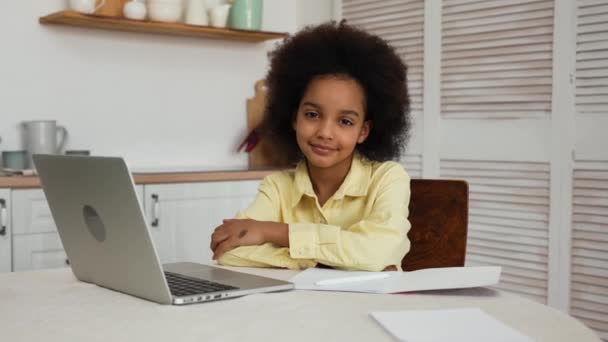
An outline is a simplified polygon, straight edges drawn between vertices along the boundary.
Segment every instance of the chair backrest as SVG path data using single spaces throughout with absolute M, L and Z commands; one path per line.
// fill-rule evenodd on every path
M 409 219 L 412 226 L 408 234 L 411 245 L 410 251 L 402 261 L 402 270 L 409 271 L 427 268 L 464 266 L 466 250 L 468 219 L 468 185 L 465 181 L 455 180 L 443 180 L 411 179 L 411 193 L 409 211 Z

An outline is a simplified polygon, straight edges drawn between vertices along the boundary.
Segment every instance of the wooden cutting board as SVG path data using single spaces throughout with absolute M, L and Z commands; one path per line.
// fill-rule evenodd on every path
M 123 5 L 130 0 L 106 0 L 103 6 L 101 6 L 94 14 L 102 16 L 119 17 L 123 17 Z M 98 0 L 98 4 L 101 0 Z
M 273 148 L 273 145 L 267 140 L 262 138 L 249 154 L 249 169 L 280 168 L 288 167 L 290 165 L 285 158 Z M 247 114 L 248 132 L 250 132 L 260 125 L 264 117 L 267 93 L 267 88 L 264 80 L 260 80 L 255 83 L 254 89 L 255 91 L 254 97 L 247 100 Z

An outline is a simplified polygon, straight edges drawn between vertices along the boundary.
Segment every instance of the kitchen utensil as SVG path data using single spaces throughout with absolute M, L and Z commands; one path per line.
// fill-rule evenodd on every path
M 147 4 L 148 10 L 148 15 L 151 20 L 156 21 L 173 23 L 181 20 L 183 12 L 183 7 L 181 1 L 168 0 L 148 0 Z
M 229 27 L 237 29 L 248 30 L 260 30 L 262 25 L 263 0 L 234 0 L 230 11 L 229 20 Z
M 104 6 L 107 0 L 69 0 L 68 2 L 69 8 L 75 11 L 85 14 L 93 14 L 103 6 Z
M 32 154 L 58 154 L 64 147 L 67 141 L 68 133 L 64 126 L 58 126 L 55 120 L 39 120 L 37 121 L 27 121 L 22 123 L 25 142 L 29 163 L 29 165 L 33 166 L 32 157 L 31 159 Z
M 12 151 L 2 151 L 2 167 L 6 169 L 16 170 L 20 170 L 27 169 L 28 165 L 27 152 L 24 150 L 16 150 Z
M 125 3 L 123 10 L 123 14 L 126 18 L 134 20 L 144 20 L 147 14 L 147 10 L 145 4 L 140 1 L 134 0 Z
M 125 4 L 128 0 L 105 0 L 105 3 L 96 10 L 95 13 L 96 15 L 114 17 L 123 17 L 123 8 Z
M 211 26 L 218 27 L 226 27 L 228 17 L 231 5 L 229 4 L 222 4 L 209 9 L 209 17 Z
M 208 25 L 208 18 L 207 11 L 205 5 L 205 0 L 189 0 L 186 12 L 185 23 L 192 25 Z

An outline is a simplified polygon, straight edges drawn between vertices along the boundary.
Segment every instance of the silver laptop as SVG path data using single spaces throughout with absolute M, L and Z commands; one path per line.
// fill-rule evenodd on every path
M 292 283 L 189 262 L 166 264 L 161 266 L 141 207 L 136 194 L 132 176 L 122 158 L 77 156 L 35 155 L 33 157 L 42 185 L 61 239 L 74 274 L 79 280 L 163 304 L 186 304 L 223 299 L 257 293 L 289 290 L 294 288 Z M 201 249 L 209 247 L 201 244 Z

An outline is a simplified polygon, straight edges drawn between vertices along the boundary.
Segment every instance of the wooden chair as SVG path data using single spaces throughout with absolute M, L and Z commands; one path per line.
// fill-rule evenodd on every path
M 409 218 L 411 226 L 408 236 L 411 243 L 411 249 L 402 261 L 402 267 L 404 271 L 410 271 L 428 268 L 464 266 L 466 249 L 468 218 L 468 185 L 465 181 L 415 179 L 411 181 L 411 195 L 409 209 Z

